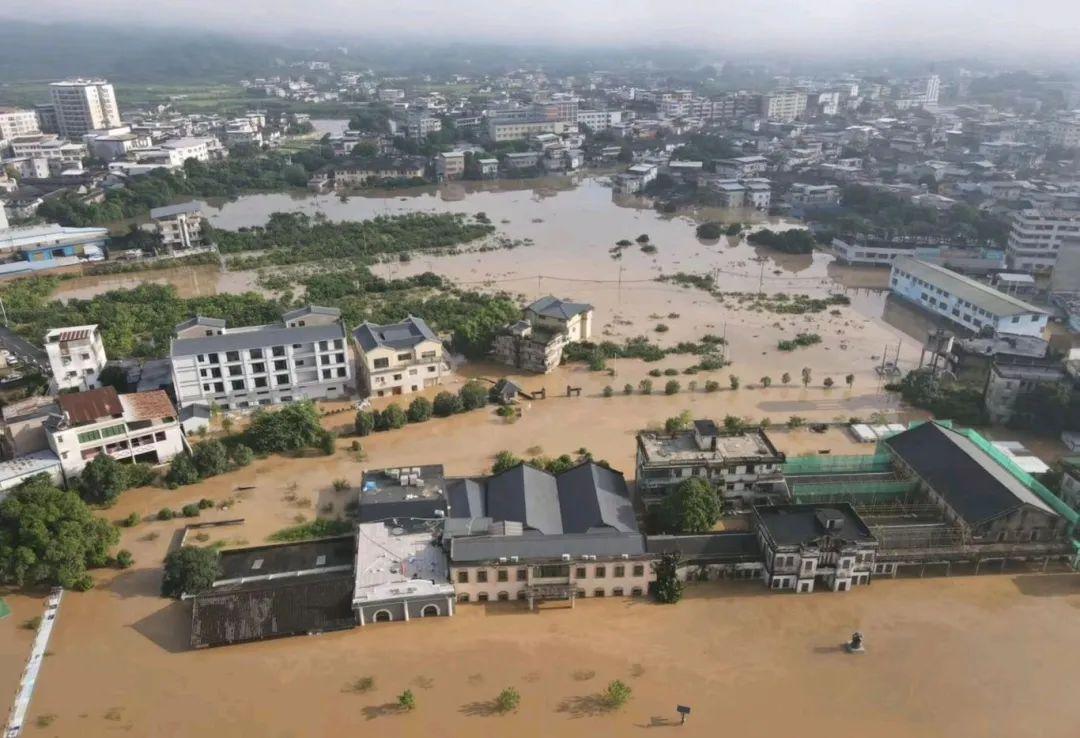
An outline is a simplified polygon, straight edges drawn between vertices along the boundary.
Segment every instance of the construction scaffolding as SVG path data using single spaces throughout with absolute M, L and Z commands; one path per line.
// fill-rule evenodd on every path
M 790 458 L 780 467 L 785 477 L 853 473 L 880 473 L 892 471 L 892 458 L 886 451 L 870 455 L 823 455 L 801 456 Z
M 803 483 L 796 480 L 789 480 L 792 499 L 798 503 L 819 503 L 850 502 L 858 509 L 861 504 L 866 505 L 909 500 L 917 488 L 917 481 L 908 479 L 898 479 L 875 481 L 868 481 L 861 479 L 848 480 L 841 478 L 828 481 Z

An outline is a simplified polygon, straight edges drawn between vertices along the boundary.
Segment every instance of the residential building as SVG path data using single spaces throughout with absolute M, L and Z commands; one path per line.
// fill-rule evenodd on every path
M 358 353 L 358 386 L 362 396 L 374 395 L 378 397 L 411 393 L 440 384 L 450 370 L 445 358 L 442 342 L 421 318 L 410 316 L 400 323 L 381 325 L 364 322 L 352 334 Z
M 80 390 L 97 389 L 99 381 L 99 376 L 107 361 L 101 334 L 98 326 L 94 324 L 53 329 L 47 332 L 44 339 L 44 345 L 49 361 L 54 381 L 58 390 Z
M 736 180 L 727 179 L 723 180 L 714 179 L 709 181 L 709 187 L 718 195 L 718 203 L 721 207 L 730 208 L 743 208 L 746 204 L 746 188 Z
M 577 123 L 586 126 L 591 130 L 597 132 L 606 130 L 616 124 L 622 122 L 622 111 L 594 110 L 578 110 L 577 115 Z
M 526 600 L 532 605 L 541 599 L 574 601 L 577 597 L 643 596 L 654 577 L 652 561 L 638 528 L 633 506 L 622 473 L 588 462 L 556 475 L 523 463 L 487 478 L 454 480 L 448 484 L 449 507 L 443 537 L 449 559 L 450 575 L 459 602 L 482 602 L 500 600 Z
M 636 194 L 641 192 L 652 182 L 656 179 L 659 173 L 659 168 L 656 164 L 641 163 L 632 165 L 626 171 L 615 176 L 615 189 L 622 194 Z
M 481 176 L 485 178 L 494 178 L 498 176 L 499 170 L 499 160 L 496 158 L 480 158 L 476 160 Z
M 75 393 L 59 395 L 56 400 L 60 413 L 46 421 L 46 430 L 49 446 L 59 458 L 65 476 L 69 481 L 80 474 L 88 462 L 101 453 L 106 453 L 119 461 L 143 462 L 162 465 L 186 449 L 175 408 L 163 390 L 119 395 L 112 386 Z
M 1022 395 L 1031 392 L 1040 385 L 1057 384 L 1066 380 L 1066 373 L 1060 364 L 1041 361 L 1032 361 L 1020 363 L 994 361 L 991 367 L 985 389 L 984 402 L 991 421 L 996 424 L 1006 424 L 1012 420 L 1017 399 Z
M 1062 459 L 1062 469 L 1063 473 L 1060 491 L 1063 502 L 1075 511 L 1080 512 L 1080 458 L 1074 456 Z
M 0 107 L 0 141 L 9 141 L 14 138 L 36 134 L 40 132 L 39 125 L 36 113 L 32 110 L 21 109 L 8 107 Z
M 82 169 L 82 159 L 89 155 L 86 145 L 80 141 L 76 142 L 64 140 L 55 134 L 41 133 L 32 133 L 14 138 L 9 141 L 13 157 L 18 158 L 27 157 L 33 159 L 43 159 L 47 161 L 51 171 L 58 173 L 65 168 Z
M 2 449 L 4 458 L 10 459 L 49 450 L 49 445 L 45 427 L 46 420 L 53 416 L 59 416 L 59 409 L 53 396 L 34 395 L 25 399 L 4 406 L 2 410 L 3 426 Z
M 840 201 L 840 188 L 834 184 L 815 185 L 804 183 L 793 183 L 790 188 L 787 195 L 788 202 L 794 206 L 823 206 L 838 205 Z
M 281 322 L 268 325 L 227 328 L 224 321 L 202 317 L 193 318 L 177 326 L 170 350 L 175 395 L 181 407 L 192 403 L 207 404 L 215 403 L 223 410 L 243 409 L 309 399 L 337 399 L 351 393 L 352 375 L 346 331 L 336 308 L 310 306 L 285 313 Z
M 1080 115 L 1063 116 L 1050 122 L 1048 128 L 1048 143 L 1052 146 L 1067 148 L 1080 148 Z
M 891 291 L 929 311 L 947 319 L 954 324 L 975 333 L 1003 333 L 1034 336 L 1043 336 L 1049 315 L 1045 311 L 1015 297 L 1002 293 L 987 285 L 940 266 L 908 257 L 901 257 L 893 262 L 890 278 Z
M 380 157 L 351 164 L 333 167 L 328 173 L 328 179 L 335 189 L 347 189 L 376 183 L 386 180 L 423 178 L 427 167 L 426 160 L 422 157 Z
M 1063 240 L 1080 238 L 1080 211 L 1073 211 L 1050 209 L 1025 209 L 1014 215 L 1007 246 L 1009 265 L 1014 269 L 1035 272 L 1045 272 L 1053 269 Z
M 458 179 L 464 174 L 465 166 L 465 153 L 462 151 L 452 151 L 450 152 L 442 152 L 436 155 L 435 160 L 435 170 L 437 181 L 444 181 Z
M 519 170 L 537 167 L 540 161 L 541 153 L 537 151 L 529 151 L 525 152 L 511 152 L 503 155 L 503 160 L 508 170 Z
M 771 203 L 771 186 L 769 180 L 760 178 L 743 179 L 741 183 L 744 188 L 744 205 L 761 211 L 765 211 L 769 210 Z
M 407 133 L 410 138 L 417 141 L 425 139 L 431 134 L 440 132 L 442 129 L 442 122 L 440 118 L 431 115 L 426 111 L 418 111 L 409 115 L 407 126 Z
M 564 347 L 570 343 L 590 340 L 592 333 L 593 309 L 591 305 L 566 301 L 548 295 L 532 303 L 523 310 L 523 319 L 505 326 L 495 338 L 492 349 L 494 357 L 499 362 L 528 371 L 548 373 L 560 364 Z
M 656 503 L 672 492 L 683 481 L 692 478 L 702 479 L 719 492 L 725 503 L 738 508 L 773 500 L 783 491 L 780 469 L 786 458 L 773 444 L 764 430 L 757 429 L 733 432 L 723 431 L 712 420 L 695 420 L 691 429 L 672 432 L 647 431 L 637 434 L 636 470 L 638 492 L 647 503 Z
M 565 120 L 550 118 L 544 115 L 523 117 L 491 117 L 488 121 L 488 138 L 495 143 L 507 141 L 527 139 L 532 136 L 547 133 L 560 135 L 576 128 L 576 120 L 572 122 Z
M 203 235 L 203 217 L 199 202 L 191 202 L 150 209 L 150 217 L 156 228 L 163 247 L 171 254 L 205 246 Z
M 754 528 L 761 545 L 764 562 L 763 580 L 768 588 L 775 590 L 792 590 L 798 593 L 814 592 L 815 586 L 823 586 L 833 591 L 848 591 L 854 586 L 870 584 L 878 541 L 849 503 L 836 503 L 825 507 L 815 505 L 799 504 L 753 507 Z
M 4 499 L 9 492 L 34 477 L 43 474 L 55 485 L 60 486 L 64 484 L 63 473 L 60 462 L 55 453 L 50 450 L 41 450 L 0 462 L 0 502 Z
M 760 96 L 760 106 L 759 111 L 761 115 L 770 120 L 788 122 L 801 117 L 805 114 L 807 105 L 807 93 L 795 90 L 779 90 L 774 92 Z
M 882 239 L 845 236 L 844 239 L 834 238 L 831 244 L 832 251 L 840 263 L 864 266 L 891 266 L 896 259 L 907 257 L 968 273 L 988 273 L 1006 268 L 1005 251 L 996 249 L 972 247 L 963 245 L 951 246 L 920 239 Z
M 61 136 L 72 139 L 78 139 L 92 131 L 121 125 L 119 110 L 112 85 L 105 80 L 92 80 L 76 79 L 49 84 L 52 104 L 55 111 L 58 131 Z
M 740 179 L 764 173 L 768 166 L 768 160 L 762 156 L 746 156 L 726 159 L 720 159 L 715 162 L 715 172 L 721 177 Z

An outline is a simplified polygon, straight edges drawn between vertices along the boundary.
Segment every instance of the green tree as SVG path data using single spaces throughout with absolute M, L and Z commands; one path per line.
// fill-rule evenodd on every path
M 677 416 L 667 418 L 665 422 L 665 432 L 671 434 L 688 428 L 690 424 L 692 417 L 689 410 L 684 410 Z
M 834 384 L 834 380 L 830 377 L 826 377 L 823 381 L 823 384 L 825 388 L 831 388 Z
M 708 393 L 712 393 L 718 391 L 720 388 L 720 384 L 715 380 L 706 380 L 704 390 Z
M 630 395 L 633 393 L 634 389 L 632 384 L 628 383 L 623 386 L 623 395 Z
M 391 403 L 382 411 L 377 414 L 376 427 L 379 430 L 388 430 L 399 429 L 405 426 L 408 420 L 405 411 L 395 403 Z
M 431 418 L 433 411 L 432 402 L 424 397 L 417 397 L 411 401 L 407 411 L 407 418 L 410 423 L 417 423 L 426 421 Z
M 790 383 L 791 379 L 791 374 L 785 371 L 782 375 L 781 380 L 782 384 L 786 385 Z
M 112 505 L 121 492 L 127 489 L 127 479 L 122 465 L 106 453 L 100 453 L 86 465 L 79 477 L 77 485 L 80 497 L 88 503 L 106 506 Z
M 519 464 L 523 461 L 507 450 L 503 450 L 496 453 L 495 461 L 492 467 L 492 474 L 498 474 Z
M 126 549 L 122 549 L 117 552 L 115 559 L 115 562 L 118 568 L 123 569 L 129 569 L 134 563 L 134 558 L 131 552 Z
M 447 417 L 454 414 L 462 412 L 464 408 L 461 398 L 458 395 L 445 391 L 438 393 L 434 399 L 433 406 L 434 414 L 440 417 Z
M 668 381 L 665 385 L 665 395 L 672 395 L 677 393 L 680 391 L 681 387 L 680 383 L 676 380 L 673 379 Z
M 411 689 L 406 689 L 398 698 L 398 704 L 400 708 L 406 711 L 411 711 L 415 709 L 416 703 L 415 697 Z
M 244 467 L 250 465 L 254 459 L 254 453 L 249 447 L 243 444 L 237 444 L 231 449 L 230 456 L 231 460 L 239 467 Z
M 207 478 L 221 474 L 227 471 L 229 467 L 228 451 L 222 443 L 216 440 L 199 442 L 193 449 L 191 460 L 195 467 L 200 478 Z
M 765 388 L 767 388 L 771 386 L 772 381 L 771 377 L 767 376 L 763 376 L 760 381 L 761 385 Z
M 110 386 L 117 390 L 118 393 L 126 393 L 128 390 L 127 375 L 125 370 L 121 367 L 113 364 L 109 364 L 102 369 L 98 376 L 98 381 L 101 386 Z
M 855 380 L 855 375 L 850 373 L 845 376 L 845 382 L 850 389 L 853 385 Z
M 488 393 L 482 384 L 475 380 L 471 380 L 459 389 L 459 396 L 461 399 L 463 408 L 467 411 L 476 409 L 486 406 L 488 399 Z
M 315 446 L 321 437 L 322 431 L 318 411 L 310 400 L 291 403 L 277 411 L 256 410 L 248 427 L 243 434 L 246 444 L 257 453 L 276 453 L 299 450 Z
M 740 385 L 740 378 L 735 375 L 729 375 L 729 385 L 732 390 L 738 390 Z
M 723 424 L 726 430 L 733 432 L 738 432 L 744 429 L 746 424 L 741 417 L 729 414 L 724 417 Z
M 514 711 L 518 708 L 521 698 L 520 693 L 513 687 L 506 687 L 500 692 L 495 701 L 496 710 L 503 714 Z
M 632 695 L 632 689 L 626 684 L 620 680 L 613 680 L 607 687 L 604 693 L 604 703 L 610 709 L 616 709 L 626 704 L 630 699 Z
M 652 393 L 653 386 L 651 379 L 644 379 L 639 382 L 639 390 L 641 394 L 648 395 Z
M 719 517 L 721 510 L 718 496 L 705 480 L 698 477 L 692 477 L 681 482 L 663 501 L 660 508 L 660 517 L 666 529 L 676 533 L 703 533 L 712 529 Z
M 336 442 L 336 436 L 333 432 L 324 430 L 316 444 L 318 449 L 325 455 L 332 455 L 337 451 Z
M 76 493 L 57 489 L 45 475 L 36 475 L 9 493 L 0 503 L 0 582 L 20 586 L 45 584 L 84 589 L 93 585 L 86 569 L 105 566 L 109 562 L 108 550 L 119 541 L 119 531 L 106 520 L 95 517 L 87 505 Z
M 680 559 L 679 553 L 664 553 L 654 566 L 656 574 L 656 581 L 654 587 L 654 595 L 658 602 L 665 604 L 674 604 L 681 599 L 683 592 L 683 583 L 678 579 L 677 572 Z
M 183 546 L 172 551 L 166 556 L 164 564 L 164 574 L 161 587 L 162 596 L 179 599 L 183 594 L 193 595 L 208 591 L 221 572 L 220 555 L 217 548 L 203 548 L 191 546 Z
M 362 410 L 357 412 L 355 422 L 355 429 L 358 436 L 369 436 L 375 429 L 376 423 L 374 413 Z
M 804 367 L 801 371 L 801 376 L 804 387 L 808 386 L 812 380 L 812 370 L 808 367 Z
M 613 388 L 609 385 L 607 385 L 602 389 L 602 394 L 605 398 L 609 398 L 613 396 L 614 392 Z
M 199 475 L 198 470 L 190 457 L 185 454 L 179 454 L 172 459 L 170 466 L 165 478 L 166 482 L 171 486 L 182 486 L 196 483 L 199 479 Z

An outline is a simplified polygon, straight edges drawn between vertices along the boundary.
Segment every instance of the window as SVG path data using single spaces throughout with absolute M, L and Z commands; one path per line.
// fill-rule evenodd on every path
M 235 380 L 231 382 L 231 386 L 233 390 L 239 390 L 241 391 L 245 389 L 245 384 L 243 380 Z
M 277 374 L 276 377 L 276 383 L 278 386 L 287 385 L 289 384 L 289 374 Z
M 276 357 L 285 356 L 285 348 L 282 346 L 276 346 L 272 348 L 272 355 Z
M 499 569 L 497 572 L 497 582 L 508 582 L 508 574 L 507 570 L 503 569 Z
M 625 575 L 625 566 L 621 565 L 617 565 L 613 567 L 613 578 L 623 578 Z
M 408 361 L 412 359 L 412 353 L 400 353 L 396 355 L 398 361 Z
M 250 349 L 249 352 L 249 357 L 252 359 L 263 359 L 263 349 Z
M 323 351 L 327 350 L 328 348 L 328 342 L 325 340 L 323 340 L 319 342 L 319 349 Z
M 527 569 L 523 568 L 518 568 L 516 574 L 516 581 L 521 582 L 527 581 Z
M 340 377 L 345 377 L 347 376 L 347 372 L 346 368 L 340 366 L 337 370 L 337 376 Z
M 606 578 L 606 567 L 601 565 L 595 566 L 594 574 L 595 578 Z
M 540 566 L 534 569 L 534 575 L 541 578 L 560 578 L 569 576 L 569 565 L 549 564 Z
M 267 387 L 267 379 L 264 377 L 258 377 L 254 379 L 254 386 L 257 388 L 263 388 Z
M 274 360 L 274 370 L 279 371 L 287 370 L 287 360 Z
M 485 570 L 477 570 L 477 583 L 486 583 L 488 580 L 488 572 Z
M 226 354 L 226 362 L 235 362 L 240 360 L 239 351 L 227 351 Z
M 339 349 L 343 348 L 343 340 L 341 339 L 335 339 L 333 344 L 335 349 Z
M 457 579 L 458 583 L 469 583 L 469 572 L 466 570 L 462 570 L 458 572 Z
M 322 378 L 325 379 L 331 379 L 333 375 L 332 370 L 328 369 L 323 369 L 322 372 Z
M 378 369 L 383 369 L 388 368 L 389 364 L 389 358 L 376 358 L 373 362 L 373 368 Z
M 583 579 L 587 577 L 586 568 L 584 567 L 577 567 L 575 573 L 575 577 L 578 579 Z
M 265 366 L 266 366 L 264 362 L 257 362 L 252 364 L 252 373 L 264 373 L 266 370 Z
M 335 355 L 335 358 L 337 363 L 343 363 L 345 360 L 345 354 L 343 353 L 339 353 Z
M 228 368 L 230 376 L 242 376 L 243 372 L 242 366 L 234 365 Z
M 123 423 L 118 425 L 112 426 L 101 430 L 101 437 L 106 438 L 122 434 L 125 432 L 125 426 Z
M 78 434 L 77 437 L 79 443 L 85 443 L 100 440 L 101 434 L 99 431 L 95 430 Z
M 644 565 L 633 565 L 633 576 L 639 577 L 644 575 Z

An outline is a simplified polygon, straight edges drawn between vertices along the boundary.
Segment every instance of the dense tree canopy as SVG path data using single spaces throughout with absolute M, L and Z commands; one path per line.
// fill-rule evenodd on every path
M 220 554 L 216 548 L 203 548 L 191 546 L 184 546 L 170 552 L 165 559 L 161 593 L 165 597 L 179 598 L 184 594 L 194 595 L 210 589 L 220 572 Z
M 317 409 L 311 401 L 302 401 L 287 405 L 278 410 L 256 410 L 243 436 L 246 444 L 257 453 L 270 453 L 299 450 L 316 447 L 324 433 L 320 423 Z
M 93 515 L 89 507 L 74 492 L 57 489 L 44 475 L 39 475 L 9 494 L 0 504 L 0 581 L 21 586 L 39 584 L 59 585 L 68 588 L 88 588 L 92 584 L 86 569 L 104 566 L 108 561 L 108 550 L 118 542 L 119 536 L 116 528 L 106 521 Z
M 676 533 L 703 533 L 712 529 L 720 515 L 721 509 L 719 499 L 716 493 L 704 479 L 692 477 L 680 483 L 663 501 L 660 512 L 662 521 L 666 529 Z

